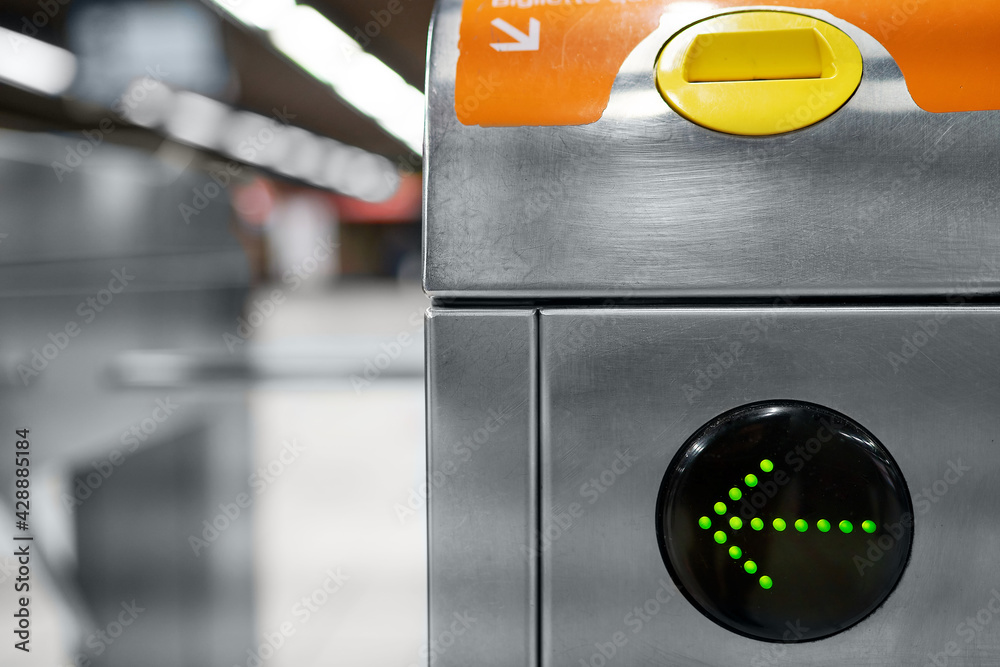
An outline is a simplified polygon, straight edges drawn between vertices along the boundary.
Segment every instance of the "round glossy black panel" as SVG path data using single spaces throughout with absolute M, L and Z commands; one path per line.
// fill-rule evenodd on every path
M 657 504 L 657 533 L 663 558 L 675 582 L 689 600 L 716 623 L 745 636 L 769 641 L 796 642 L 824 638 L 854 625 L 874 611 L 894 589 L 906 566 L 912 544 L 913 512 L 907 487 L 897 464 L 872 434 L 848 417 L 818 405 L 786 400 L 751 404 L 724 413 L 698 430 L 674 458 L 663 480 Z

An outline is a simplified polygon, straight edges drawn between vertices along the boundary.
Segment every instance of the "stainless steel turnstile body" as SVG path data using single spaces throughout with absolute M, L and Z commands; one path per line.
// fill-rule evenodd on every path
M 864 80 L 846 107 L 812 128 L 776 137 L 738 137 L 707 131 L 672 112 L 652 85 L 651 64 L 665 41 L 685 24 L 665 21 L 627 57 L 601 120 L 573 127 L 483 127 L 462 125 L 456 117 L 453 92 L 461 2 L 448 0 L 436 12 L 429 64 L 424 287 L 433 299 L 427 326 L 428 458 L 431 664 L 441 667 L 480 665 L 540 666 L 783 665 L 1000 665 L 1000 396 L 1000 198 L 1000 112 L 930 114 L 916 107 L 892 58 L 873 37 L 823 11 L 796 10 L 837 25 L 856 42 L 864 58 Z M 834 637 L 807 643 L 771 644 L 731 633 L 711 622 L 679 593 L 658 552 L 654 522 L 658 488 L 672 457 L 697 428 L 730 408 L 767 399 L 794 399 L 827 406 L 864 424 L 892 452 L 912 491 L 915 527 L 911 559 L 895 591 L 870 617 Z

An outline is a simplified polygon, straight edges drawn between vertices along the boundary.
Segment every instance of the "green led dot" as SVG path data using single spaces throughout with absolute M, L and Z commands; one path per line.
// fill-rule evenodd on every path
M 750 523 L 751 526 L 754 530 L 759 531 L 763 529 L 764 525 L 763 521 L 759 518 L 753 518 Z
M 746 572 L 750 574 L 754 574 L 757 570 L 757 566 L 755 562 L 751 560 L 749 560 L 744 563 L 744 568 Z
M 808 523 L 803 519 L 797 519 L 794 524 L 795 529 L 800 532 L 806 532 L 808 528 Z
M 726 534 L 722 531 L 716 531 L 714 534 L 714 539 L 718 544 L 722 544 L 726 542 L 727 538 Z
M 844 520 L 839 523 L 839 527 L 842 532 L 847 533 L 851 533 L 853 530 L 853 526 L 848 520 Z
M 714 510 L 718 515 L 722 515 L 726 513 L 727 509 L 726 505 L 721 502 L 717 502 L 714 506 Z
M 698 522 L 699 526 L 703 529 L 707 529 L 711 528 L 711 522 L 710 518 L 706 516 L 702 516 Z
M 763 459 L 760 464 L 760 468 L 763 472 L 768 473 L 772 471 L 774 467 L 773 463 L 768 459 Z
M 828 532 L 831 528 L 830 522 L 825 519 L 820 519 L 817 523 L 817 527 L 820 531 L 824 533 Z
M 873 521 L 865 520 L 862 524 L 862 529 L 867 533 L 873 533 L 876 529 L 876 525 Z
M 740 548 L 736 546 L 731 546 L 728 551 L 729 555 L 734 559 L 738 559 L 742 556 L 742 552 Z
M 758 481 L 757 477 L 752 473 L 747 475 L 744 479 L 745 482 L 748 487 L 754 487 L 757 485 Z
M 742 497 L 742 493 L 739 489 L 734 487 L 729 490 L 729 496 L 732 500 L 737 501 Z
M 780 518 L 778 518 L 773 521 L 773 526 L 776 530 L 780 532 L 785 530 L 786 526 L 786 522 Z
M 763 589 L 768 590 L 772 588 L 773 582 L 770 577 L 765 575 L 760 578 L 759 581 L 760 584 Z
M 743 525 L 742 520 L 738 517 L 731 517 L 729 521 L 731 528 L 735 530 L 739 530 Z

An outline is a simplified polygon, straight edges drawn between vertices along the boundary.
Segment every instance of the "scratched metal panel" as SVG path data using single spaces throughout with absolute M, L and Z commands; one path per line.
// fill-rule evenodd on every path
M 427 343 L 430 635 L 430 664 L 434 667 L 534 667 L 537 663 L 537 554 L 535 548 L 536 521 L 537 339 L 536 316 L 533 310 L 503 311 L 451 311 L 433 308 L 428 319 Z
M 543 310 L 540 319 L 541 500 L 542 662 L 543 667 L 615 664 L 624 667 L 665 667 L 669 665 L 809 667 L 951 665 L 1000 666 L 1000 578 L 995 561 L 1000 549 L 1000 324 L 1000 307 L 955 306 L 948 308 L 660 308 L 621 310 Z M 671 459 L 692 433 L 718 414 L 743 404 L 765 399 L 795 399 L 825 405 L 856 420 L 877 436 L 899 464 L 914 498 L 914 539 L 911 560 L 895 590 L 874 614 L 844 632 L 819 641 L 788 645 L 759 642 L 719 628 L 678 593 L 658 551 L 654 515 L 660 483 Z M 624 453 L 630 464 L 614 464 Z

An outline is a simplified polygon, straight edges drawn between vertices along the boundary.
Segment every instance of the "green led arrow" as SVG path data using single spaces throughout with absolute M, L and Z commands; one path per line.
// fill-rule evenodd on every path
M 722 528 L 729 527 L 734 533 L 744 527 L 744 521 L 738 516 L 725 517 L 729 509 L 723 501 L 717 501 L 711 510 L 720 520 L 719 528 L 714 531 L 713 538 L 716 543 L 724 546 L 728 540 L 728 535 Z M 834 524 L 826 519 L 819 519 L 814 526 L 822 533 L 830 533 L 834 525 L 845 535 L 854 532 L 854 524 L 846 518 Z M 776 532 L 784 532 L 790 524 L 782 517 L 775 517 L 769 524 Z M 790 525 L 799 533 L 806 533 L 811 526 L 805 519 L 799 518 L 792 521 Z M 749 558 L 741 563 L 742 570 L 751 575 L 758 575 L 758 564 Z M 727 547 L 728 555 L 737 562 L 744 557 L 744 553 L 737 545 Z M 756 487 L 760 480 L 753 472 L 742 477 L 742 483 L 751 488 Z M 714 526 L 709 514 L 698 518 L 698 524 L 701 529 L 708 531 Z M 755 517 L 748 523 L 754 531 L 762 531 L 768 524 L 759 517 Z M 763 589 L 769 590 L 775 585 L 771 577 L 765 574 L 759 577 L 758 582 Z M 744 495 L 737 485 L 728 490 L 726 496 L 733 501 L 739 500 Z M 874 521 L 867 519 L 861 522 L 861 529 L 868 534 L 874 533 L 877 527 Z M 770 473 L 775 469 L 772 461 L 764 459 L 758 464 L 762 473 Z

